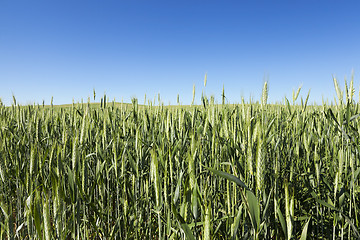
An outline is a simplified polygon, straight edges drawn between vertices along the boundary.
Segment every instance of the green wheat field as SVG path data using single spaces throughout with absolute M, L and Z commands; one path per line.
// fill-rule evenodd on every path
M 360 239 L 360 188 L 359 184 L 360 160 L 360 105 L 353 99 L 355 94 L 352 80 L 342 91 L 334 78 L 336 94 L 334 104 L 308 105 L 309 93 L 305 99 L 299 97 L 301 88 L 293 92 L 292 99 L 284 99 L 283 104 L 267 104 L 268 88 L 265 81 L 260 102 L 242 102 L 238 104 L 226 104 L 224 92 L 220 104 L 202 94 L 201 104 L 166 106 L 150 102 L 141 106 L 134 98 L 131 104 L 109 102 L 104 95 L 99 104 L 79 103 L 66 106 L 18 105 L 15 98 L 12 106 L 0 106 L 0 239 L 210 239 Z

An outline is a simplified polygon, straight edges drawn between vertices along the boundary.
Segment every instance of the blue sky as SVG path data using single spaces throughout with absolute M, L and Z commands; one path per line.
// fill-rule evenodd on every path
M 14 94 L 19 104 L 48 103 L 53 95 L 55 104 L 71 103 L 73 99 L 77 102 L 92 96 L 94 87 L 99 97 L 105 93 L 112 100 L 128 102 L 136 96 L 140 103 L 144 103 L 144 94 L 149 99 L 157 98 L 158 92 L 165 104 L 176 104 L 177 93 L 182 104 L 191 104 L 193 84 L 196 86 L 196 102 L 200 103 L 201 92 L 205 91 L 207 96 L 213 95 L 221 103 L 221 88 L 225 85 L 225 93 L 229 103 L 241 102 L 241 98 L 259 100 L 264 79 L 269 80 L 269 102 L 282 102 L 285 96 L 292 99 L 292 91 L 303 85 L 301 96 L 305 97 L 311 88 L 310 101 L 321 104 L 322 98 L 332 101 L 335 95 L 332 76 L 336 75 L 343 87 L 345 75 L 349 80 L 353 70 L 357 101 L 359 95 L 360 51 L 360 3 L 353 1 L 312 0 L 292 1 L 230 1 L 172 0 L 162 1 L 152 0 L 142 1 L 136 0 L 116 1 L 64 0 L 60 1 L 38 0 L 0 0 L 0 96 L 5 104 L 10 105 Z M 203 81 L 207 72 L 207 85 L 204 90 Z

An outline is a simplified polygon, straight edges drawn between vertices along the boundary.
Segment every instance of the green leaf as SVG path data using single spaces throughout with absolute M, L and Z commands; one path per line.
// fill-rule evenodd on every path
M 285 236 L 285 239 L 287 239 L 287 226 L 284 219 L 283 215 L 279 207 L 276 209 L 277 215 L 278 213 L 279 220 Z
M 289 112 L 289 115 L 293 114 L 291 113 L 291 109 L 290 104 L 287 98 L 285 96 L 285 100 L 287 108 Z
M 195 220 L 197 220 L 198 216 L 198 199 L 197 188 L 196 186 L 198 185 L 195 185 L 192 192 L 191 198 L 192 212 Z
M 260 209 L 258 200 L 254 194 L 254 193 L 248 190 L 246 192 L 246 196 L 249 208 L 250 218 L 251 216 L 251 221 L 255 230 L 256 230 L 256 233 L 258 233 L 260 224 Z
M 360 167 L 355 171 L 354 176 L 354 177 L 350 184 L 350 188 L 353 188 L 354 184 L 356 181 L 360 172 Z
M 338 209 L 326 202 L 320 199 L 316 196 L 315 192 L 311 192 L 312 197 L 319 203 L 323 205 L 324 206 L 336 211 L 340 211 Z
M 240 179 L 233 175 L 228 173 L 217 170 L 210 168 L 209 168 L 205 166 L 205 168 L 206 168 L 211 171 L 217 175 L 227 179 L 235 183 L 241 187 L 247 190 L 250 190 Z
M 179 197 L 180 193 L 181 183 L 183 175 L 183 173 L 181 170 L 180 176 L 178 180 L 177 185 L 175 191 L 173 201 L 175 205 Z
M 345 192 L 344 188 L 341 188 L 341 189 L 339 193 L 339 208 L 341 208 L 344 202 L 345 198 Z
M 328 113 L 328 117 L 329 116 L 333 119 L 336 124 L 336 125 L 340 126 L 338 122 L 331 109 L 329 108 L 327 112 Z
M 360 116 L 360 114 L 356 114 L 356 115 L 351 116 L 349 120 L 349 122 L 350 122 L 356 119 Z M 344 124 L 345 124 L 345 123 L 344 122 Z
M 311 219 L 311 215 L 308 219 L 308 220 L 305 224 L 303 228 L 300 240 L 306 240 L 307 236 L 307 232 L 309 223 Z
M 178 213 L 174 204 L 171 204 L 172 211 L 175 216 L 179 222 L 180 224 L 180 226 L 184 232 L 186 236 L 186 239 L 196 240 L 192 233 L 190 228 L 181 215 Z
M 0 207 L 5 217 L 5 219 L 8 219 L 9 218 L 8 209 L 4 201 L 0 201 Z
M 241 216 L 241 212 L 243 205 L 244 204 L 241 204 L 238 210 L 238 212 L 232 227 L 232 237 L 230 238 L 235 239 L 236 237 L 236 236 L 238 229 L 240 221 Z
M 42 237 L 41 226 L 41 222 L 40 205 L 40 196 L 39 191 L 37 191 L 35 197 L 34 202 L 33 200 L 34 206 L 32 207 L 33 211 L 33 215 L 32 213 L 34 219 L 36 230 L 40 240 L 41 238 L 42 240 L 41 235 Z
M 195 238 L 193 234 L 192 233 L 192 232 L 189 227 L 186 223 L 182 223 L 184 224 L 180 224 L 180 225 L 186 236 L 186 239 L 195 240 Z
M 269 207 L 272 194 L 274 190 L 275 186 L 271 189 L 271 190 L 268 196 L 268 198 L 266 202 L 265 208 L 263 209 L 262 216 L 262 221 L 265 221 L 267 216 L 267 214 Z
M 352 227 L 353 231 L 353 232 L 358 240 L 359 238 L 360 240 L 360 234 L 358 230 L 358 226 L 353 225 L 355 224 L 350 220 L 350 218 L 345 215 L 344 214 L 345 221 Z

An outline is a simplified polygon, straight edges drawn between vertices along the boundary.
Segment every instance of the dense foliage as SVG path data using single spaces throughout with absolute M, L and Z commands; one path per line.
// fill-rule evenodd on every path
M 335 106 L 307 106 L 307 99 L 296 106 L 295 102 L 300 90 L 294 94 L 292 105 L 286 98 L 283 105 L 267 105 L 267 87 L 265 82 L 261 103 L 214 104 L 214 100 L 203 97 L 201 106 L 154 106 L 150 103 L 145 106 L 138 105 L 135 99 L 131 105 L 109 103 L 103 97 L 101 107 L 90 104 L 74 104 L 70 107 L 62 108 L 38 106 L 0 106 L 0 207 L 1 239 L 197 239 L 355 239 L 359 238 L 360 218 L 359 210 L 360 198 L 359 176 L 360 168 L 359 152 L 360 146 L 359 105 L 354 102 L 352 88 L 346 90 L 345 102 L 338 88 L 338 100 Z

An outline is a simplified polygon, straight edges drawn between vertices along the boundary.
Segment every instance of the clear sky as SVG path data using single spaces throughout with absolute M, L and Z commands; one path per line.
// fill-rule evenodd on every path
M 333 101 L 335 94 L 332 77 L 336 75 L 343 88 L 345 75 L 349 81 L 353 70 L 355 78 L 356 101 L 359 95 L 360 53 L 360 2 L 323 0 L 252 1 L 170 0 L 163 1 L 153 0 L 100 0 L 0 0 L 0 96 L 5 104 L 10 105 L 14 94 L 19 104 L 48 103 L 53 95 L 55 104 L 71 103 L 73 99 L 77 102 L 92 96 L 95 88 L 98 99 L 105 93 L 112 100 L 128 102 L 136 96 L 142 104 L 146 93 L 148 99 L 157 99 L 158 92 L 165 104 L 176 104 L 177 93 L 182 104 L 191 104 L 193 84 L 196 86 L 196 102 L 200 103 L 201 92 L 205 91 L 207 96 L 213 95 L 220 103 L 223 84 L 227 100 L 232 103 L 241 102 L 241 98 L 259 100 L 264 79 L 269 80 L 269 102 L 281 102 L 285 97 L 292 98 L 292 91 L 302 84 L 303 88 L 301 96 L 305 97 L 311 88 L 310 101 L 321 104 L 322 98 Z M 207 72 L 207 85 L 204 90 L 203 81 Z

